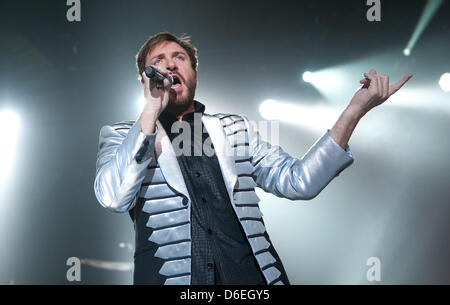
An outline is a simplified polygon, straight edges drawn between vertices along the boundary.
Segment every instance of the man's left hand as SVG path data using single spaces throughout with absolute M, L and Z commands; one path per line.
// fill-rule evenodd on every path
M 364 73 L 365 78 L 359 82 L 364 85 L 356 92 L 348 106 L 343 112 L 330 131 L 331 136 L 341 147 L 346 148 L 348 147 L 348 142 L 356 126 L 361 118 L 369 111 L 375 107 L 383 103 L 403 86 L 413 75 L 409 74 L 406 75 L 396 83 L 392 85 L 389 84 L 389 77 L 385 75 L 377 75 L 375 70 L 373 68 L 368 74 Z
M 364 85 L 355 93 L 348 107 L 354 111 L 356 116 L 361 117 L 373 108 L 383 103 L 403 86 L 412 76 L 410 73 L 402 77 L 397 83 L 390 85 L 389 82 L 389 76 L 385 75 L 377 74 L 373 68 L 369 73 L 363 73 L 365 79 L 360 80 L 360 83 Z

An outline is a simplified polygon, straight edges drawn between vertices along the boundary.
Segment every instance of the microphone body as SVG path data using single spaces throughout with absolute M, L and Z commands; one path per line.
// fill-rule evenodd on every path
M 173 84 L 174 80 L 172 76 L 173 75 L 168 75 L 168 77 L 165 77 L 162 73 L 152 66 L 147 66 L 149 67 L 145 67 L 145 73 L 148 78 L 156 78 L 162 81 L 165 79 L 168 79 L 171 87 Z

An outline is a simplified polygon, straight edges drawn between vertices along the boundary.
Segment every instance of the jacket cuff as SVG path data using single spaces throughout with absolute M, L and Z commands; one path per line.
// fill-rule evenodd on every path
M 347 153 L 348 156 L 353 160 L 354 160 L 354 156 L 351 150 L 349 145 L 348 144 L 346 149 L 343 148 L 332 138 L 330 134 L 330 130 L 327 130 L 326 134 L 324 136 L 328 137 L 333 144 L 335 144 L 332 146 L 336 146 L 337 150 L 339 148 Z
M 147 135 L 142 132 L 140 122 L 136 121 L 129 131 L 127 137 L 126 141 L 132 142 L 131 148 L 133 146 L 132 153 L 132 158 L 135 159 L 138 164 L 140 164 L 150 159 L 153 155 L 153 151 L 154 145 L 149 145 L 154 143 L 158 129 L 158 128 L 155 124 L 155 132 L 151 134 Z
M 340 173 L 354 162 L 354 156 L 349 146 L 345 149 L 335 142 L 328 130 L 324 135 L 317 140 L 317 141 L 311 148 L 306 155 L 309 156 L 306 158 L 317 158 L 324 164 L 329 176 L 331 178 L 338 176 Z

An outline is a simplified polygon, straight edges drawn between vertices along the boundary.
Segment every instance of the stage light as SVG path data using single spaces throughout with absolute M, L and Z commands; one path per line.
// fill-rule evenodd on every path
M 345 70 L 329 69 L 326 69 L 313 72 L 309 71 L 305 71 L 302 76 L 303 81 L 310 84 L 318 90 L 322 95 L 325 99 L 329 101 L 336 100 L 338 94 L 342 94 L 344 88 L 348 82 L 348 78 L 345 74 Z
M 313 77 L 313 73 L 309 71 L 307 71 L 303 73 L 302 77 L 305 82 L 310 83 L 312 82 Z
M 439 81 L 439 84 L 441 88 L 444 92 L 450 92 L 450 73 L 444 73 L 441 77 Z
M 306 105 L 290 103 L 284 103 L 271 99 L 266 100 L 260 105 L 259 110 L 262 117 L 267 120 L 278 120 L 299 125 L 306 128 L 314 130 L 325 130 L 332 127 L 332 125 L 338 117 L 339 113 L 337 109 L 324 104 Z
M 139 112 L 143 110 L 145 105 L 145 101 L 146 101 L 144 96 L 140 96 L 137 101 Z
M 0 183 L 5 179 L 9 172 L 13 161 L 14 153 L 15 148 L 20 125 L 19 118 L 14 112 L 10 111 L 0 111 L 0 142 L 2 146 L 0 150 Z
M 134 264 L 133 262 L 121 262 L 109 261 L 98 259 L 82 258 L 81 261 L 82 264 L 85 264 L 95 268 L 100 269 L 116 271 L 129 271 L 133 270 Z
M 409 41 L 406 47 L 403 52 L 404 56 L 409 56 L 415 45 L 419 39 L 421 35 L 441 5 L 443 4 L 444 0 L 428 0 L 424 8 L 421 16 Z
M 331 90 L 337 87 L 338 87 L 341 82 L 341 80 L 339 76 L 336 72 L 328 70 L 321 70 L 323 71 L 312 72 L 308 71 L 304 72 L 302 77 L 305 82 L 310 83 L 315 87 L 320 90 L 323 89 Z
M 280 117 L 278 113 L 277 113 L 279 109 L 278 106 L 278 102 L 274 100 L 270 99 L 266 100 L 260 105 L 259 110 L 262 117 L 267 120 L 276 120 Z

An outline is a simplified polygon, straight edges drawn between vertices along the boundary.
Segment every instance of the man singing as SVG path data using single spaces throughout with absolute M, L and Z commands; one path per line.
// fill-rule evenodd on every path
M 99 203 L 104 207 L 116 212 L 129 212 L 133 220 L 135 231 L 134 284 L 218 284 L 277 285 L 290 284 L 286 273 L 266 231 L 254 188 L 259 187 L 280 197 L 296 200 L 311 200 L 335 177 L 353 162 L 353 156 L 347 144 L 358 122 L 368 111 L 384 102 L 413 76 L 408 74 L 394 85 L 389 85 L 389 76 L 377 74 L 375 70 L 365 73 L 358 90 L 331 130 L 325 132 L 302 158 L 294 158 L 280 148 L 262 140 L 259 134 L 245 116 L 234 114 L 205 114 L 205 105 L 194 99 L 197 82 L 197 50 L 186 37 L 177 37 L 169 33 L 160 33 L 148 38 L 135 58 L 146 101 L 137 121 L 126 121 L 101 128 L 94 190 Z M 144 69 L 151 66 L 161 72 L 166 78 L 148 78 Z

